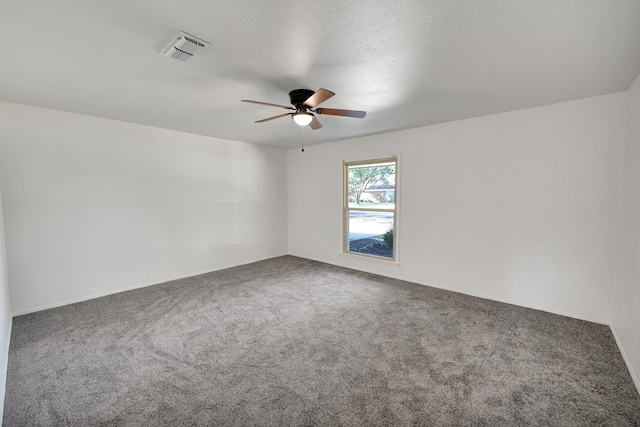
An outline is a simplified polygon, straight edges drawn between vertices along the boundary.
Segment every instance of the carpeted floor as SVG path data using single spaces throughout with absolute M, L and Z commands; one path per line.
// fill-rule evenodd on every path
M 85 426 L 289 426 L 325 425 L 518 426 L 526 425 L 581 426 L 589 425 L 640 426 L 640 399 L 608 327 L 551 314 L 476 298 L 287 256 L 79 303 L 15 318 L 11 342 L 4 426 L 68 425 Z

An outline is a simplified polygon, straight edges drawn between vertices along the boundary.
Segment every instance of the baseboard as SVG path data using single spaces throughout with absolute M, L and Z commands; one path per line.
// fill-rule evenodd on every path
M 11 339 L 12 327 L 12 322 L 10 318 L 7 334 L 8 338 L 4 349 L 2 349 L 6 362 L 5 366 L 0 366 L 4 373 L 4 381 L 0 385 L 0 425 L 3 425 L 3 414 L 4 404 L 6 389 L 6 382 L 8 374 L 8 364 L 10 344 Z
M 171 277 L 157 281 L 151 282 L 125 287 L 90 295 L 33 308 L 12 313 L 14 317 L 36 312 L 63 306 L 102 297 L 128 291 L 156 285 L 172 281 L 200 275 L 235 267 L 287 255 L 287 253 L 282 253 L 284 254 L 271 256 L 223 266 L 210 270 L 189 273 L 178 276 Z
M 369 273 L 373 272 L 350 265 L 339 264 L 316 258 L 289 253 L 284 253 L 279 255 L 270 256 L 249 261 L 222 266 L 218 268 L 210 270 L 188 273 L 183 275 L 170 277 L 162 280 L 125 287 L 60 302 L 37 307 L 12 313 L 13 317 L 67 305 L 127 291 L 138 289 L 171 281 L 199 275 L 260 261 L 287 255 L 294 256 L 341 267 Z M 392 278 L 435 288 L 454 292 L 475 297 L 523 307 L 577 319 L 610 326 L 609 322 L 601 319 L 591 318 L 533 305 L 524 304 L 506 299 L 497 298 L 478 293 L 471 292 L 454 288 L 424 282 L 394 274 L 388 274 L 372 273 Z
M 504 299 L 491 297 L 477 293 L 470 292 L 448 287 L 440 286 L 409 279 L 397 275 L 372 273 L 391 278 L 458 293 L 475 297 L 523 307 L 551 313 L 577 319 L 605 325 L 609 327 L 628 370 L 639 394 L 640 392 L 640 379 L 636 374 L 617 334 L 614 327 L 607 322 L 597 319 L 589 318 L 585 316 L 579 316 L 556 310 L 551 310 L 537 306 L 518 303 Z M 277 255 L 224 266 L 211 270 L 196 272 L 170 278 L 156 282 L 137 285 L 106 292 L 48 305 L 20 312 L 14 313 L 13 316 L 17 316 L 75 303 L 89 300 L 126 291 L 133 290 L 181 279 L 222 270 L 287 255 L 298 257 L 367 273 L 372 272 L 350 266 L 333 263 L 311 257 L 284 253 L 286 254 Z M 0 424 L 2 423 L 3 407 L 5 388 L 3 384 L 0 384 Z M 8 362 L 8 358 L 12 326 L 12 322 L 9 322 L 8 340 L 6 346 L 3 350 Z M 7 365 L 0 368 L 5 370 L 6 374 Z
M 640 378 L 636 373 L 613 326 L 608 322 L 597 319 L 590 318 L 586 316 L 580 316 L 559 311 L 530 305 L 523 304 L 499 298 L 490 297 L 476 293 L 464 291 L 458 289 L 440 286 L 413 280 L 391 274 L 386 274 L 372 273 L 379 275 L 435 288 L 454 292 L 480 298 L 523 307 L 546 312 L 563 316 L 591 322 L 608 326 L 610 329 L 634 384 L 640 395 Z M 327 261 L 299 255 L 291 254 L 290 255 L 341 267 L 369 273 L 372 272 L 366 270 L 344 265 L 332 263 Z
M 508 304 L 540 311 L 589 322 L 609 326 L 609 322 L 603 320 L 580 315 L 573 314 L 561 311 L 562 310 L 556 310 L 529 304 L 524 304 L 506 299 L 498 298 L 477 293 L 452 288 L 429 284 L 417 283 L 419 284 L 463 294 L 475 297 Z M 407 280 L 406 278 L 401 280 Z
M 362 268 L 329 262 L 329 261 L 293 254 L 290 255 L 341 267 L 378 275 L 391 278 L 405 281 L 444 290 L 484 299 L 508 304 L 541 311 L 559 315 L 576 319 L 609 326 L 609 322 L 605 320 L 593 318 L 586 316 L 577 315 L 560 311 L 513 301 L 506 299 L 498 298 L 455 288 L 437 285 L 420 281 L 394 274 L 371 272 Z
M 631 377 L 634 383 L 639 394 L 640 394 L 640 378 L 636 374 L 633 368 L 621 342 L 618 335 L 615 330 L 615 329 L 611 324 L 610 328 L 620 352 L 622 356 Z

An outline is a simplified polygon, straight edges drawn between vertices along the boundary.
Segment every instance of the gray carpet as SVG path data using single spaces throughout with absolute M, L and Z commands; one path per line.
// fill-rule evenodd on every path
M 194 425 L 241 426 L 331 425 L 520 426 L 524 425 L 583 426 L 587 425 L 640 426 L 640 398 L 607 326 L 463 295 L 287 256 L 14 318 L 11 343 L 4 426 L 171 426 Z

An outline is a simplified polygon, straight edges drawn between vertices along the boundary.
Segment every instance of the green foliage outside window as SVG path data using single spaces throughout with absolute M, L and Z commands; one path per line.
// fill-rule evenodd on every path
M 394 231 L 392 226 L 389 230 L 387 230 L 383 236 L 383 240 L 389 247 L 393 248 L 393 241 Z

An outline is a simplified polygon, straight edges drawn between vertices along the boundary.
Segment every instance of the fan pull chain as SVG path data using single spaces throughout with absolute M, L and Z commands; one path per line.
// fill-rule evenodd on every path
M 304 152 L 305 151 L 304 148 L 304 130 L 306 126 L 303 126 L 302 129 L 302 150 L 300 151 Z

